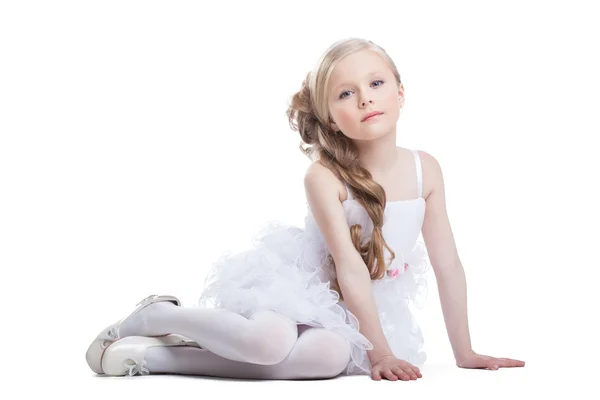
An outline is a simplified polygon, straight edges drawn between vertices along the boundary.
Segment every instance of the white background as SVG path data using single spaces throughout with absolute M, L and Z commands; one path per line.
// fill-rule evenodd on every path
M 569 393 L 585 399 L 597 395 L 598 353 L 598 192 L 599 79 L 597 10 L 593 1 L 451 1 L 343 1 L 265 2 L 55 1 L 51 2 L 5 1 L 0 6 L 0 249 L 2 312 L 1 388 L 13 398 L 50 394 L 68 398 L 205 398 L 215 389 L 220 395 L 259 398 L 325 396 L 432 398 L 450 394 L 466 398 L 522 398 L 545 393 Z M 457 369 L 447 337 L 433 272 L 430 276 L 427 303 L 417 315 L 423 329 L 428 360 L 417 382 L 375 382 L 364 376 L 312 382 L 260 382 L 162 376 L 99 379 L 87 368 L 83 352 L 101 329 L 120 318 L 140 299 L 151 293 L 175 294 L 188 306 L 196 303 L 210 265 L 225 251 L 246 248 L 260 225 L 273 219 L 302 226 L 307 207 L 302 180 L 310 161 L 298 150 L 300 135 L 290 130 L 285 114 L 288 102 L 322 52 L 335 40 L 360 36 L 381 45 L 395 60 L 405 87 L 406 103 L 398 122 L 398 146 L 425 150 L 437 158 L 444 173 L 449 217 L 467 278 L 469 322 L 473 349 L 485 355 L 523 359 L 527 367 L 494 371 Z

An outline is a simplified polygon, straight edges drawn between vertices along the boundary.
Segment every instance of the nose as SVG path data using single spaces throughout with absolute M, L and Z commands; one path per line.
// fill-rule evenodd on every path
M 361 100 L 361 106 L 364 107 L 366 106 L 367 102 L 363 100 L 362 102 Z M 373 102 L 372 100 L 368 100 L 368 103 L 372 104 Z
M 361 108 L 367 107 L 367 103 L 372 104 L 373 104 L 373 100 L 369 99 L 372 95 L 371 91 L 367 89 L 359 91 L 360 95 L 359 100 L 360 98 L 360 102 Z

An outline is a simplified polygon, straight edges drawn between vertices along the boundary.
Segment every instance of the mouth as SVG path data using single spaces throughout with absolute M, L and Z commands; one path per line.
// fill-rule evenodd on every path
M 360 121 L 363 122 L 373 119 L 378 116 L 384 114 L 381 112 L 373 112 L 368 114 Z

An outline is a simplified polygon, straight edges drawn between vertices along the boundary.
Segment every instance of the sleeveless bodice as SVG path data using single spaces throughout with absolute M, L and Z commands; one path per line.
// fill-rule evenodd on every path
M 418 197 L 412 199 L 387 202 L 384 211 L 384 222 L 382 228 L 383 236 L 386 242 L 395 253 L 395 260 L 387 267 L 388 271 L 404 266 L 420 235 L 425 216 L 426 202 L 422 195 L 422 172 L 420 156 L 417 150 L 412 150 L 416 166 L 418 190 Z M 348 196 L 342 203 L 348 227 L 357 224 L 362 226 L 362 240 L 368 240 L 372 234 L 373 224 L 364 207 L 353 197 L 350 188 L 346 185 Z M 318 243 L 313 243 L 321 251 L 317 252 L 321 254 L 328 251 L 324 238 L 319 229 L 309 208 L 305 221 L 305 228 L 308 235 L 312 234 Z M 391 256 L 386 247 L 384 252 L 386 263 L 390 260 Z
M 418 198 L 400 201 L 387 202 L 384 212 L 384 222 L 382 227 L 383 237 L 392 249 L 400 251 L 408 251 L 419 237 L 424 219 L 426 202 L 423 197 L 419 196 Z M 370 236 L 372 232 L 373 226 L 372 222 L 363 206 L 357 201 L 352 198 L 343 202 L 347 222 L 349 227 L 355 224 L 361 224 L 366 236 Z

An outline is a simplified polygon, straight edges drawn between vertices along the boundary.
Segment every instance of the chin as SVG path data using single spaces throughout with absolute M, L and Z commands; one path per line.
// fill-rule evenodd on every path
M 356 140 L 366 141 L 375 140 L 385 136 L 392 132 L 393 128 L 386 123 L 381 123 L 366 127 L 360 127 L 357 133 L 350 135 L 344 134 L 351 139 Z
M 381 126 L 374 126 L 370 129 L 363 133 L 362 137 L 364 137 L 364 140 L 371 140 L 378 139 L 382 137 L 386 136 L 393 130 L 385 124 L 381 124 Z
M 388 135 L 390 131 L 383 131 L 379 132 L 373 132 L 365 134 L 363 134 L 357 137 L 351 137 L 351 139 L 363 141 L 370 141 L 377 140 Z

